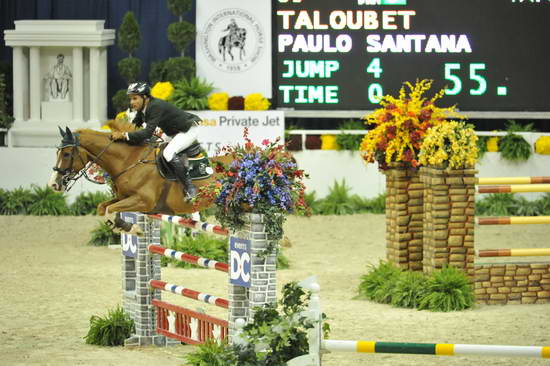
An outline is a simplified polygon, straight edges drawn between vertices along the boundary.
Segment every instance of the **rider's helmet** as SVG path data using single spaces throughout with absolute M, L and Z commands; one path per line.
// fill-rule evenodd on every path
M 135 94 L 145 96 L 150 96 L 151 94 L 151 89 L 149 85 L 147 83 L 143 82 L 137 82 L 135 83 L 131 83 L 128 87 L 127 91 L 127 95 Z

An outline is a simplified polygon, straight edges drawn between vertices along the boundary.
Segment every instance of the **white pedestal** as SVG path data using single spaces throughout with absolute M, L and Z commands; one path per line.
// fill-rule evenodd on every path
M 42 102 L 42 121 L 48 121 L 57 122 L 61 124 L 67 124 L 67 122 L 71 121 L 73 117 L 73 106 L 72 102 L 56 101 L 50 101 L 48 102 Z

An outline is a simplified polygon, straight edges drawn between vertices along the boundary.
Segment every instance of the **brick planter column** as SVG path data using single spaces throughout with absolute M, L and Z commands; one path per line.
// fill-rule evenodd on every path
M 420 180 L 418 172 L 401 166 L 397 165 L 382 172 L 386 177 L 386 238 L 387 260 L 403 269 L 422 271 L 423 222 L 423 185 Z
M 473 282 L 474 278 L 474 227 L 475 205 L 475 177 L 476 171 L 472 169 L 454 170 L 447 170 L 431 167 L 423 167 L 420 174 L 424 187 L 424 241 L 423 258 L 424 272 L 429 273 L 446 265 L 451 265 L 457 268 L 464 270 Z

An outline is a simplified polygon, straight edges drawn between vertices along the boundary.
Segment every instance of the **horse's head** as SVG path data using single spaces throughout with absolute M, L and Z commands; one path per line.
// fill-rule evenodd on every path
M 59 129 L 62 139 L 61 143 L 58 147 L 56 164 L 53 168 L 54 172 L 52 174 L 48 185 L 56 191 L 64 191 L 68 189 L 70 181 L 77 179 L 77 174 L 86 166 L 87 160 L 86 153 L 81 151 L 79 137 L 78 133 L 74 133 L 67 127 L 64 132 L 60 127 Z

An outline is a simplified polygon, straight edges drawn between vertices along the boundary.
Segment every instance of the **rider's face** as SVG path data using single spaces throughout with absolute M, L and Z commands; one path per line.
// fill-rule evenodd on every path
M 142 111 L 145 103 L 145 99 L 143 96 L 136 94 L 132 94 L 129 96 L 130 100 L 130 105 L 133 111 Z

